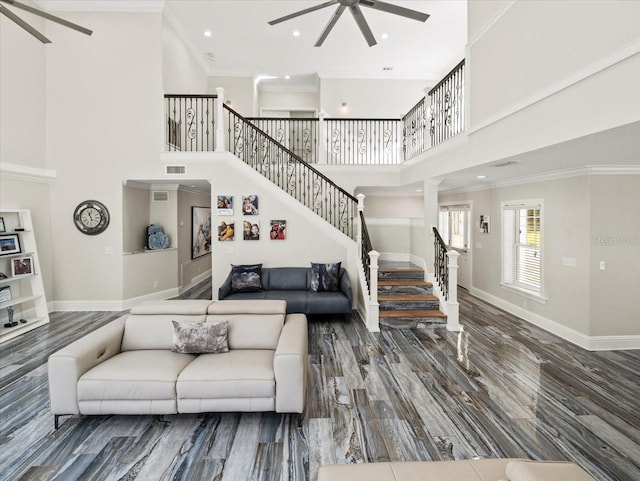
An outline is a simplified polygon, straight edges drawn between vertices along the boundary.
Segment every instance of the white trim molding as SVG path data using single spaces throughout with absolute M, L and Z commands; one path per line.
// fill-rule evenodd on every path
M 170 298 L 179 295 L 178 288 L 176 287 L 124 300 L 114 300 L 62 301 L 53 301 L 53 311 L 118 311 L 127 310 L 141 302 L 152 300 L 161 300 Z
M 488 31 L 492 29 L 495 24 L 499 22 L 502 17 L 517 3 L 516 0 L 511 0 L 508 2 L 499 9 L 496 12 L 493 16 L 479 31 L 467 44 L 467 48 L 471 47 L 481 39 Z
M 0 162 L 0 173 L 3 179 L 7 179 L 25 181 L 29 182 L 50 184 L 54 182 L 56 178 L 56 171 L 52 169 L 46 169 L 4 162 Z
M 470 294 L 483 300 L 542 329 L 589 351 L 612 350 L 619 350 L 640 349 L 640 335 L 618 336 L 589 336 L 564 325 L 558 322 L 525 309 L 480 289 L 472 287 L 469 292 Z

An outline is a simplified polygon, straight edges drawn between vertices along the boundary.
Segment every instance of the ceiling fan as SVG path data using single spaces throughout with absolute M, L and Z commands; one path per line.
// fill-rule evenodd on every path
M 22 19 L 13 13 L 10 9 L 6 8 L 3 4 L 7 4 L 26 11 L 46 19 L 88 35 L 92 35 L 92 31 L 83 27 L 47 13 L 41 10 L 29 6 L 14 0 L 0 0 L 0 14 L 4 15 L 43 43 L 52 43 L 49 39 L 42 34 Z
M 333 15 L 319 37 L 315 44 L 316 47 L 320 47 L 327 37 L 346 8 L 349 8 L 357 24 L 370 47 L 377 43 L 373 34 L 359 6 L 370 8 L 424 22 L 429 18 L 429 15 L 418 11 L 398 6 L 379 0 L 331 0 L 318 5 L 302 10 L 268 22 L 271 26 L 320 9 L 334 5 L 338 5 Z

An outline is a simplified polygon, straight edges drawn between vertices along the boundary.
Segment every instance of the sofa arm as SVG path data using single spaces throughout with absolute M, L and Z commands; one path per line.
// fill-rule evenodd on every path
M 221 300 L 231 294 L 231 273 L 229 273 L 226 279 L 223 284 L 219 287 L 218 294 L 218 300 Z
M 51 355 L 48 361 L 48 371 L 50 402 L 51 413 L 56 415 L 79 414 L 77 395 L 77 383 L 80 377 L 90 369 L 112 357 L 120 352 L 126 317 L 122 317 L 92 332 Z
M 304 410 L 306 394 L 308 353 L 307 324 L 306 316 L 302 314 L 288 314 L 286 318 L 274 356 L 274 370 L 276 385 L 276 404 L 275 411 L 281 413 L 300 413 Z
M 352 309 L 353 305 L 352 288 L 348 274 L 346 270 L 344 270 L 341 277 L 340 282 L 340 288 L 342 292 L 346 295 L 349 300 L 349 305 Z
M 507 478 L 512 481 L 528 481 L 532 480 L 547 481 L 563 480 L 568 481 L 594 481 L 596 480 L 575 463 L 562 461 L 542 461 L 514 460 L 509 462 L 506 468 Z

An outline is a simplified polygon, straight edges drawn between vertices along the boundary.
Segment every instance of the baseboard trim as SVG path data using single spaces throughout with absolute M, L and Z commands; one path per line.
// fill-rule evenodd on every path
M 178 288 L 172 288 L 156 292 L 123 300 L 91 301 L 53 301 L 54 311 L 121 311 L 129 309 L 140 302 L 152 300 L 160 300 L 170 298 L 179 295 Z
M 177 295 L 180 295 L 187 291 L 206 279 L 212 276 L 212 271 L 210 268 L 209 270 L 195 276 L 187 286 L 182 286 L 184 287 L 179 288 L 179 294 Z
M 487 292 L 477 288 L 472 287 L 469 291 L 471 295 L 479 298 L 524 320 L 525 321 L 589 351 L 614 350 L 640 349 L 640 335 L 618 336 L 589 336 L 561 324 L 553 320 L 527 310 Z

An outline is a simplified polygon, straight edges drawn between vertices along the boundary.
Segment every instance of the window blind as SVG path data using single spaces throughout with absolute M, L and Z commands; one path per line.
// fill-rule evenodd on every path
M 541 204 L 527 204 L 503 205 L 503 283 L 539 294 L 541 290 Z

